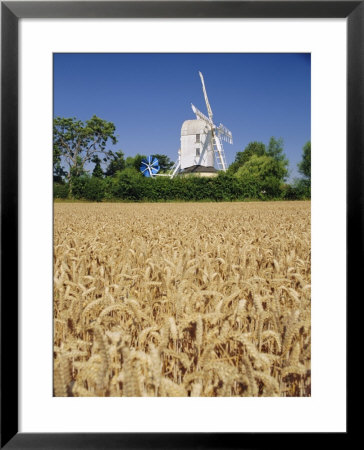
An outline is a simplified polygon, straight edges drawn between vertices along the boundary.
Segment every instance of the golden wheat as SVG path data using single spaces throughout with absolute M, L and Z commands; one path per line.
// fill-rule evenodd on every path
M 311 299 L 310 202 L 265 202 L 261 203 L 144 204 L 77 204 L 55 203 L 54 213 L 54 396 L 311 396 Z

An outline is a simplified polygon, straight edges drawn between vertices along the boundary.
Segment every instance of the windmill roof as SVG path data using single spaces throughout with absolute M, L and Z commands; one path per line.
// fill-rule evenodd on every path
M 207 132 L 207 125 L 205 121 L 200 119 L 195 119 L 193 120 L 187 120 L 183 122 L 181 130 L 181 134 L 182 136 L 186 135 L 197 134 L 203 134 Z
M 218 172 L 217 169 L 212 166 L 205 166 L 199 165 L 195 165 L 183 169 L 182 173 L 202 173 L 200 172 L 209 173 L 214 173 Z

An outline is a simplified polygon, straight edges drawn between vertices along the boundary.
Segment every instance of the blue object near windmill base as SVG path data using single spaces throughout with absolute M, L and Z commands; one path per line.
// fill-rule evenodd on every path
M 140 169 L 140 170 L 143 175 L 144 176 L 148 177 L 152 177 L 158 173 L 160 169 L 159 162 L 157 158 L 153 156 L 148 156 L 147 158 L 143 158 L 141 162 Z

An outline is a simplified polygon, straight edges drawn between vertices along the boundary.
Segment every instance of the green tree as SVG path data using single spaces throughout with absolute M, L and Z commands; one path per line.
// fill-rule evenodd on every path
M 67 118 L 57 117 L 54 119 L 53 132 L 53 143 L 54 153 L 58 158 L 66 163 L 69 169 L 67 175 L 71 182 L 72 177 L 79 176 L 84 171 L 85 164 L 92 161 L 93 156 L 100 154 L 104 155 L 104 160 L 108 160 L 111 156 L 112 152 L 106 149 L 109 142 L 115 144 L 117 141 L 115 134 L 115 126 L 112 122 L 108 122 L 94 115 L 91 119 L 83 122 L 74 118 Z
M 153 154 L 153 156 L 157 158 L 159 162 L 160 168 L 160 172 L 163 173 L 168 171 L 173 167 L 174 163 L 167 155 L 161 154 Z
M 129 169 L 134 169 L 139 172 L 140 172 L 140 167 L 142 159 L 147 157 L 144 155 L 142 155 L 138 153 L 133 157 L 130 156 L 126 158 L 125 163 L 125 167 Z
M 253 155 L 244 165 L 238 169 L 236 176 L 241 179 L 246 179 L 256 184 L 257 188 L 257 192 L 265 192 L 268 196 L 273 197 L 280 195 L 280 187 L 284 177 L 285 171 L 281 164 L 271 156 L 265 155 L 261 156 Z
M 301 174 L 308 180 L 311 181 L 311 142 L 309 141 L 304 145 L 303 150 L 302 160 L 298 165 L 298 169 Z
M 62 165 L 61 160 L 61 156 L 60 152 L 57 148 L 53 148 L 53 181 L 57 183 L 62 183 L 64 178 L 67 174 Z
M 283 139 L 281 138 L 277 139 L 273 137 L 271 137 L 268 144 L 267 150 L 267 154 L 277 160 L 282 160 L 284 159 L 283 146 Z
M 77 156 L 76 160 L 75 158 L 75 163 L 70 169 L 68 176 L 70 182 L 76 178 L 84 175 L 88 173 L 86 171 L 84 168 L 81 157 L 79 156 Z
M 103 174 L 104 176 L 101 166 L 101 159 L 96 155 L 94 155 L 93 159 L 92 157 L 92 162 L 96 164 L 95 165 L 92 173 L 92 177 L 99 178 L 103 178 Z
M 253 141 L 248 144 L 242 152 L 237 152 L 235 158 L 234 162 L 230 165 L 229 170 L 228 168 L 229 173 L 233 174 L 237 172 L 239 168 L 243 166 L 251 157 L 252 155 L 263 156 L 266 152 L 266 148 L 264 143 L 256 141 Z
M 273 158 L 277 163 L 277 168 L 279 175 L 278 175 L 282 182 L 288 175 L 288 166 L 289 162 L 284 153 L 284 146 L 282 138 L 277 139 L 271 136 L 268 146 L 267 151 L 267 155 Z
M 304 145 L 303 149 L 302 159 L 300 163 L 298 163 L 298 169 L 300 174 L 304 177 L 299 179 L 294 180 L 293 187 L 296 193 L 298 198 L 308 199 L 311 198 L 311 142 L 309 141 Z
M 124 170 L 126 166 L 125 165 L 124 153 L 121 151 L 112 154 L 110 162 L 105 171 L 105 175 L 108 177 L 113 177 L 119 171 L 120 171 Z

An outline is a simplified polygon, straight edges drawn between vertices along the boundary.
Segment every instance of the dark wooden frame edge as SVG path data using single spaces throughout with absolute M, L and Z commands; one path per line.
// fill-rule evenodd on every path
M 302 434 L 298 441 L 296 433 L 285 434 L 284 442 L 278 433 L 109 433 L 18 433 L 18 322 L 13 319 L 18 317 L 18 181 L 18 19 L 23 18 L 96 18 L 118 17 L 131 18 L 181 18 L 206 17 L 229 18 L 239 17 L 250 18 L 347 18 L 347 242 L 347 301 L 356 297 L 364 270 L 363 256 L 364 194 L 363 184 L 364 156 L 364 1 L 189 1 L 166 2 L 156 1 L 129 1 L 107 2 L 97 1 L 75 2 L 17 2 L 1 2 L 1 261 L 1 332 L 0 336 L 1 366 L 1 448 L 18 449 L 43 449 L 159 448 L 259 448 L 267 446 L 279 439 L 282 446 L 308 445 L 309 433 Z M 348 437 L 348 432 L 334 434 L 336 442 Z M 320 434 L 327 445 L 327 435 Z M 315 434 L 315 441 L 319 440 L 319 434 Z

